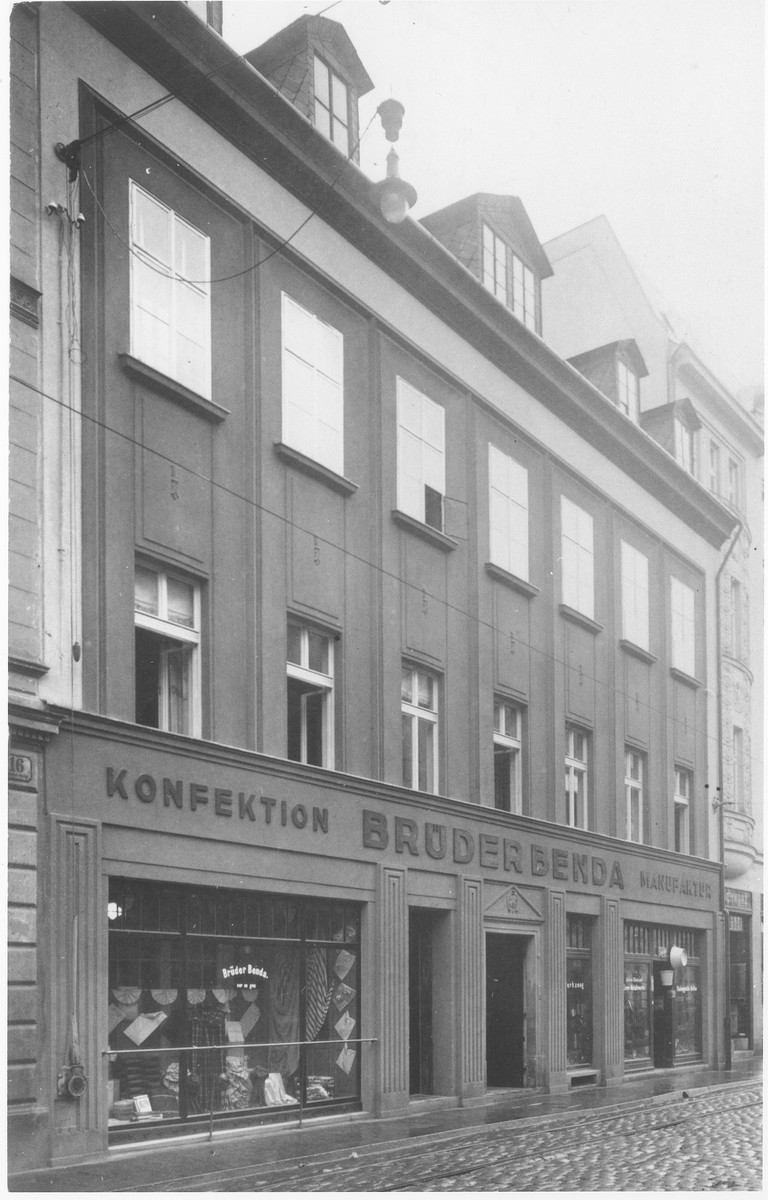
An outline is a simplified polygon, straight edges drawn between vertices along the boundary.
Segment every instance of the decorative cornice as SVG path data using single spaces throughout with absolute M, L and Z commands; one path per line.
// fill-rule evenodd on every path
M 619 644 L 624 651 L 646 663 L 651 664 L 657 662 L 657 657 L 647 650 L 628 639 L 621 638 Z
M 59 733 L 63 717 L 50 712 L 11 702 L 9 706 L 8 722 L 11 741 L 15 744 L 25 744 L 41 748 Z
M 229 410 L 202 396 L 129 354 L 120 352 L 119 358 L 123 371 L 132 378 L 158 392 L 165 397 L 212 423 L 219 424 L 231 414 Z
M 38 328 L 40 321 L 39 310 L 42 293 L 12 275 L 10 281 L 10 314 L 34 328 Z
M 528 581 L 521 578 L 491 562 L 487 562 L 484 567 L 488 575 L 528 598 L 532 598 L 540 593 L 540 589 Z
M 277 441 L 274 445 L 275 453 L 284 461 L 293 467 L 329 486 L 340 494 L 347 496 L 353 495 L 359 490 L 359 485 L 319 463 L 288 445 Z
M 9 655 L 8 661 L 9 671 L 37 678 L 41 678 L 49 671 L 49 667 L 45 664 L 32 660 L 11 655 Z
M 563 618 L 572 623 L 579 625 L 593 633 L 597 634 L 603 632 L 604 626 L 600 624 L 588 616 L 569 606 L 561 603 L 559 606 L 559 611 Z

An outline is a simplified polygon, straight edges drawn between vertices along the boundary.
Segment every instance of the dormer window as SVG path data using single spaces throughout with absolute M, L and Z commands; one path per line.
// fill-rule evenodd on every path
M 506 244 L 489 225 L 482 223 L 482 282 L 494 296 L 513 311 L 516 316 L 530 328 L 536 330 L 536 280 L 532 271 Z
M 536 329 L 536 286 L 534 273 L 516 255 L 512 254 L 512 269 L 513 299 L 512 308 L 515 315 L 531 329 Z
M 503 303 L 508 306 L 507 263 L 507 250 L 506 245 L 487 224 L 483 223 L 482 231 L 483 237 L 483 284 Z
M 627 365 L 622 359 L 617 359 L 617 392 L 619 408 L 632 420 L 637 423 L 639 415 L 639 378 Z
M 345 156 L 349 156 L 349 111 L 347 86 L 339 76 L 321 59 L 315 54 L 314 59 L 314 124 Z
M 680 466 L 690 474 L 694 474 L 694 433 L 679 417 L 675 417 L 674 422 L 675 444 L 675 457 Z

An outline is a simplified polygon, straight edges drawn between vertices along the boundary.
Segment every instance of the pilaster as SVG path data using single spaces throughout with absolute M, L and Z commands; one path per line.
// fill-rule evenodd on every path
M 566 999 L 566 895 L 564 891 L 549 890 L 547 894 L 548 917 L 546 934 L 547 940 L 548 972 L 547 1022 L 549 1050 L 548 1079 L 548 1091 L 554 1092 L 567 1090 L 567 1022 Z
M 381 866 L 379 870 L 377 884 L 379 985 L 378 990 L 378 1011 L 379 1063 L 378 1110 L 384 1112 L 407 1107 L 409 1100 L 409 1073 L 408 947 L 407 873 L 405 869 Z
M 459 1096 L 466 1100 L 482 1094 L 485 1086 L 485 999 L 482 880 L 460 877 L 459 974 L 460 999 L 459 1008 L 460 1034 L 460 1063 Z

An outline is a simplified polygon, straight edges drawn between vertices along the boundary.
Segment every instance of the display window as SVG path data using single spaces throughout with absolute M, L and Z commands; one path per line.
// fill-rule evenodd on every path
M 625 1070 L 634 1070 L 653 1067 L 665 1067 L 688 1061 L 701 1061 L 702 1055 L 700 935 L 691 930 L 624 922 L 624 974 L 623 997 Z M 688 958 L 687 966 L 674 969 L 671 984 L 664 981 L 669 978 L 669 951 L 674 945 L 684 949 Z
M 349 904 L 115 879 L 110 881 L 108 913 L 109 939 L 109 1125 L 114 1136 L 134 1135 L 138 1124 L 220 1118 L 356 1102 L 360 1093 L 360 998 L 359 907 Z
M 566 930 L 566 987 L 567 1009 L 567 1062 L 569 1067 L 592 1065 L 593 1045 L 592 995 L 592 922 L 588 917 L 568 915 Z
M 729 990 L 730 1012 L 730 1034 L 732 1038 L 746 1040 L 746 1045 L 749 1045 L 751 1025 L 750 918 L 744 915 L 730 913 L 729 918 L 729 961 L 730 979 Z

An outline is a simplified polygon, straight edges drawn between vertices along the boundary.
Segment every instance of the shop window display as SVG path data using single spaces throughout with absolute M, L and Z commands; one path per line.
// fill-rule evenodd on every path
M 624 922 L 624 1057 L 627 1071 L 664 1065 L 662 1061 L 667 1053 L 662 1044 L 667 1043 L 673 1062 L 700 1061 L 702 1056 L 701 1017 L 701 973 L 699 936 L 696 931 Z M 669 967 L 669 951 L 672 946 L 683 947 L 688 957 L 688 965 L 675 969 L 672 986 L 666 989 L 661 983 L 661 971 Z
M 568 915 L 566 929 L 567 950 L 566 959 L 567 1026 L 567 1060 L 569 1068 L 592 1064 L 593 1044 L 592 1013 L 592 963 L 591 958 L 592 924 L 589 918 Z
M 359 908 L 347 904 L 111 880 L 109 903 L 109 1119 L 113 1132 L 133 1134 L 138 1123 L 225 1116 L 252 1111 L 355 1101 L 359 1096 Z

